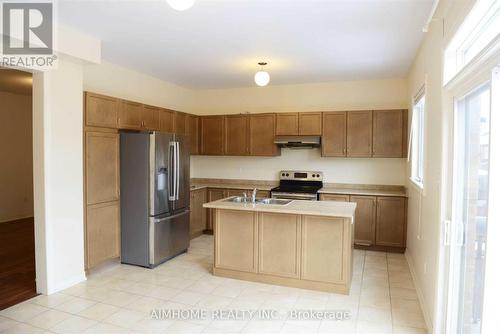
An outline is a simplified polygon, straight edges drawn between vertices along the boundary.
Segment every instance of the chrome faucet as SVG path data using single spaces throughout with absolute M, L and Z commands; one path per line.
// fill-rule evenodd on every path
M 252 192 L 252 203 L 255 203 L 256 199 L 257 190 L 255 187 Z
M 247 196 L 248 197 L 246 192 L 243 192 L 244 201 L 246 204 L 247 200 Z

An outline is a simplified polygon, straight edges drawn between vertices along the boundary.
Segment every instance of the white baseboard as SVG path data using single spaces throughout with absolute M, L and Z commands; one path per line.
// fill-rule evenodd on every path
M 417 278 L 414 265 L 413 260 L 410 254 L 406 250 L 405 256 L 408 263 L 411 275 L 414 283 L 418 298 L 421 308 L 426 325 L 428 333 L 433 333 L 433 324 L 428 310 L 425 302 L 424 301 L 424 297 L 421 289 L 420 284 Z
M 71 278 L 62 282 L 60 282 L 53 286 L 49 286 L 48 288 L 47 295 L 49 295 L 66 289 L 72 286 L 82 282 L 86 281 L 86 277 L 84 272 L 81 273 L 81 274 Z

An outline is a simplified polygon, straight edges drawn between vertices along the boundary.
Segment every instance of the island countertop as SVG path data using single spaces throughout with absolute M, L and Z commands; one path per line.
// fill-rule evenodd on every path
M 253 203 L 238 203 L 227 201 L 228 198 L 219 200 L 203 204 L 203 207 L 214 209 L 236 210 L 247 211 L 264 212 L 303 215 L 307 215 L 331 217 L 338 217 L 354 219 L 356 203 L 348 202 L 324 201 L 293 200 L 289 203 L 284 205 Z

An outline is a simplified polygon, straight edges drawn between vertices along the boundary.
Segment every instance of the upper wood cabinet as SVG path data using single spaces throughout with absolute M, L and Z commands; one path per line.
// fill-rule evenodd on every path
M 224 117 L 224 136 L 225 140 L 224 149 L 224 155 L 230 155 L 243 156 L 249 154 L 249 147 L 248 143 L 249 139 L 248 132 L 248 117 L 245 115 L 229 115 Z
M 122 100 L 120 105 L 118 123 L 119 128 L 124 129 L 141 129 L 143 125 L 143 104 Z
M 299 126 L 298 135 L 322 135 L 322 116 L 321 112 L 306 112 L 304 113 L 299 113 Z
M 206 155 L 224 155 L 224 116 L 204 116 L 206 117 L 201 117 L 200 122 L 201 150 L 201 154 Z
M 276 113 L 276 128 L 275 135 L 299 135 L 299 113 Z
M 347 114 L 347 157 L 372 157 L 372 111 L 349 111 Z
M 188 115 L 187 118 L 187 133 L 190 138 L 190 151 L 191 155 L 195 155 L 199 154 L 199 117 L 194 115 Z
M 160 125 L 160 131 L 164 132 L 173 133 L 174 111 L 173 111 L 166 109 L 160 109 L 159 113 Z
M 85 95 L 85 124 L 88 126 L 92 126 L 112 128 L 117 128 L 118 113 L 120 101 L 118 99 L 97 94 L 86 92 Z
M 249 123 L 249 154 L 253 156 L 275 156 L 280 154 L 280 150 L 274 142 L 276 118 L 276 114 L 252 114 L 248 115 Z
M 353 202 L 357 204 L 355 213 L 354 242 L 355 244 L 363 246 L 373 246 L 375 243 L 375 233 L 376 211 L 376 197 L 368 196 L 350 196 L 350 202 Z
M 405 117 L 406 110 L 377 110 L 373 112 L 373 157 L 380 157 L 393 158 L 403 157 L 404 149 L 406 145 L 406 124 L 407 117 Z
M 346 157 L 346 142 L 347 112 L 324 112 L 322 119 L 322 156 L 329 157 Z
M 153 130 L 160 130 L 160 108 L 144 105 L 142 113 L 143 113 L 142 118 L 143 124 L 142 122 L 142 127 L 146 129 Z
M 86 203 L 90 205 L 99 203 L 119 200 L 119 134 L 115 132 L 86 132 L 85 151 L 86 192 Z
M 184 135 L 182 134 L 187 134 L 186 129 L 186 114 L 181 112 L 175 112 L 173 117 L 174 121 L 173 131 L 174 133 Z
M 381 246 L 404 247 L 406 246 L 406 198 L 400 197 L 377 197 L 377 217 L 376 240 L 376 244 Z

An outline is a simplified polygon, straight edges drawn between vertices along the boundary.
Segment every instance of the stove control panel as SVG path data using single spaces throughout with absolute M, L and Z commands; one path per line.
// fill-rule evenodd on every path
M 286 170 L 280 172 L 280 180 L 284 180 L 305 181 L 322 181 L 323 179 L 323 174 L 322 172 L 312 171 L 294 171 Z

